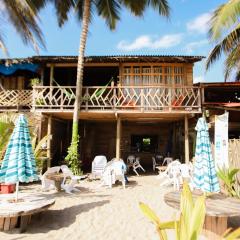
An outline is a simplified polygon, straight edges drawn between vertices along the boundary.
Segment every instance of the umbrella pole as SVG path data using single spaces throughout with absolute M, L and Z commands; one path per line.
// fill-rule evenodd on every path
M 16 188 L 15 199 L 16 203 L 18 200 L 18 194 L 19 186 L 19 182 L 16 183 Z

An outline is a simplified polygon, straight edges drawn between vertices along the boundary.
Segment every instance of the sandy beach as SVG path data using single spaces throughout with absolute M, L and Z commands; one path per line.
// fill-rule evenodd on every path
M 165 188 L 159 186 L 159 181 L 156 176 L 151 176 L 129 177 L 130 182 L 124 191 L 121 185 L 116 185 L 111 189 L 99 187 L 99 181 L 94 181 L 90 182 L 86 180 L 82 181 L 77 187 L 82 191 L 71 195 L 67 194 L 63 192 L 59 193 L 53 191 L 45 193 L 48 197 L 52 197 L 56 199 L 55 205 L 45 212 L 40 215 L 33 216 L 26 233 L 19 234 L 17 229 L 6 233 L 0 232 L 0 239 L 10 240 L 31 239 L 37 240 L 44 239 L 58 240 L 59 239 L 84 239 L 93 240 L 97 239 L 112 240 L 134 240 L 132 239 L 144 240 L 148 239 L 157 240 L 158 238 L 155 228 L 142 213 L 137 205 L 141 201 L 148 204 L 160 216 L 162 220 L 169 220 L 174 218 L 176 211 L 164 203 L 163 198 L 164 194 L 172 189 L 171 187 Z M 22 186 L 20 191 L 25 192 L 33 193 L 42 191 L 39 183 L 26 186 Z M 174 233 L 169 232 L 170 239 L 174 239 Z

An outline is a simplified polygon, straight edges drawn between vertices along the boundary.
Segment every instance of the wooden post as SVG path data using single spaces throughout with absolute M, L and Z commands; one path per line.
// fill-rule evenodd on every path
M 48 137 L 47 146 L 47 156 L 48 160 L 47 165 L 48 169 L 51 165 L 51 140 L 53 139 L 49 138 Z M 48 119 L 47 131 L 47 135 L 51 135 L 52 133 L 52 116 L 49 116 Z
M 51 65 L 50 68 L 50 86 L 54 85 L 53 84 L 54 74 L 54 65 Z
M 184 133 L 185 132 L 184 136 L 185 142 L 185 163 L 189 163 L 189 134 L 188 123 L 188 119 L 187 115 L 185 115 L 184 122 L 184 131 L 185 129 Z
M 121 156 L 120 146 L 121 138 L 121 120 L 119 116 L 117 116 L 117 122 L 116 137 L 116 159 L 119 160 Z
M 52 93 L 53 89 L 52 89 L 54 77 L 54 66 L 55 65 L 51 64 L 50 69 L 50 85 L 49 83 L 50 87 L 50 103 L 48 104 L 52 105 Z

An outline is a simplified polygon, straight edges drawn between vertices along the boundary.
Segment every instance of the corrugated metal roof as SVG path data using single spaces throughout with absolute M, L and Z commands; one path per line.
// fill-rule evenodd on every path
M 205 57 L 203 56 L 193 56 L 173 55 L 108 55 L 104 56 L 86 56 L 85 58 L 85 62 L 103 62 L 101 63 L 108 62 L 170 62 L 189 63 L 193 63 L 199 61 L 200 61 Z M 77 62 L 78 56 L 34 56 L 26 58 L 0 59 L 1 64 L 8 63 L 19 63 L 23 62 L 44 63 L 73 63 Z

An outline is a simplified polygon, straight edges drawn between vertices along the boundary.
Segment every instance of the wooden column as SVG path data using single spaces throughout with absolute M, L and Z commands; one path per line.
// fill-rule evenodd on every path
M 121 134 L 121 120 L 119 116 L 117 116 L 117 122 L 116 137 L 116 159 L 118 159 L 119 160 L 121 156 L 120 150 Z
M 50 137 L 49 139 L 48 137 L 47 146 L 47 159 L 48 157 L 47 167 L 51 167 L 51 143 L 52 137 Z M 52 116 L 49 116 L 48 119 L 47 131 L 47 135 L 52 135 Z
M 185 135 L 184 133 L 185 145 L 185 163 L 189 163 L 189 134 L 188 123 L 188 119 L 187 115 L 185 115 L 184 122 L 184 128 L 185 132 L 184 130 Z
M 51 65 L 50 68 L 50 86 L 54 85 L 53 84 L 54 74 L 54 65 Z

